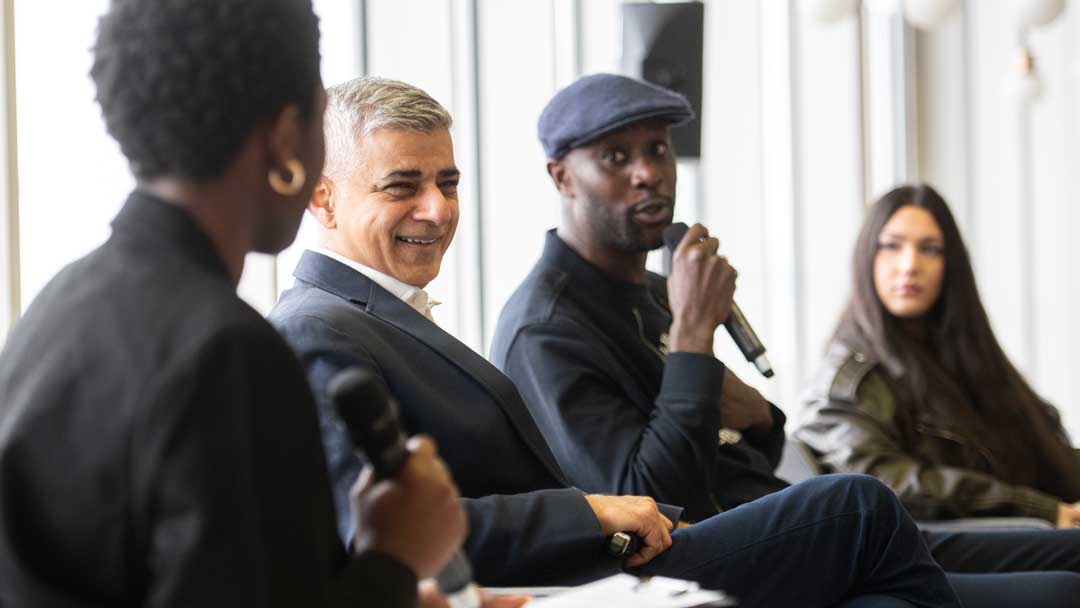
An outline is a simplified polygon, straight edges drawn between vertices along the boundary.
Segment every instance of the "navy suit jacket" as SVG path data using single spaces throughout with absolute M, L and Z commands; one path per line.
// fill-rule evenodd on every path
M 572 584 L 619 572 L 619 562 L 604 555 L 605 536 L 581 491 L 570 487 L 513 383 L 483 358 L 370 279 L 334 259 L 310 251 L 304 253 L 294 273 L 296 284 L 284 294 L 268 318 L 299 354 L 317 399 L 323 435 L 343 536 L 351 536 L 348 495 L 362 464 L 355 454 L 326 394 L 327 383 L 338 371 L 358 364 L 377 374 L 400 403 L 402 421 L 408 432 L 433 435 L 460 489 L 470 525 L 465 547 L 479 582 L 489 585 Z

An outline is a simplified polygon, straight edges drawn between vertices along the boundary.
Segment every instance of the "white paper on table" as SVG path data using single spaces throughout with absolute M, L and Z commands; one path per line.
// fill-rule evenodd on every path
M 605 606 L 613 606 L 633 608 L 689 608 L 705 606 L 735 606 L 736 602 L 729 596 L 721 592 L 702 590 L 696 583 L 664 577 L 654 577 L 643 579 L 627 574 L 619 574 L 575 588 L 551 597 L 535 600 L 526 605 L 530 608 L 593 608 Z

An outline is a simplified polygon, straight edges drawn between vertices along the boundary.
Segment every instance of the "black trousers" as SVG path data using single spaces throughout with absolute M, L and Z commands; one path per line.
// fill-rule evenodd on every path
M 1029 606 L 1052 607 L 1080 606 L 1080 529 L 1072 530 L 975 531 L 955 532 L 923 531 L 924 538 L 934 558 L 949 574 L 949 580 L 968 608 L 987 606 Z

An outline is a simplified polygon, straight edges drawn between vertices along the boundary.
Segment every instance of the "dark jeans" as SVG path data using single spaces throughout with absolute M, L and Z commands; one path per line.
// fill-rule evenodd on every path
M 948 572 L 965 573 L 1048 571 L 1064 571 L 1080 573 L 1080 529 L 1056 530 L 1040 530 L 978 531 L 950 532 L 923 532 L 924 538 L 935 560 Z
M 966 608 L 1031 608 L 1075 608 L 1080 600 L 1080 575 L 1071 572 L 1045 571 L 989 574 L 948 574 L 949 580 Z
M 1080 604 L 1080 530 L 1033 530 L 1019 531 L 924 532 L 924 537 L 933 556 L 949 574 L 949 579 L 966 606 L 973 608 L 984 606 L 1038 606 L 1042 608 L 1075 606 Z
M 672 547 L 634 572 L 643 575 L 662 575 L 698 581 L 704 588 L 723 589 L 738 598 L 740 608 L 759 606 L 798 606 L 802 608 L 833 606 L 961 606 L 941 567 L 933 560 L 919 531 L 892 492 L 878 481 L 864 475 L 828 475 L 811 479 L 672 533 Z

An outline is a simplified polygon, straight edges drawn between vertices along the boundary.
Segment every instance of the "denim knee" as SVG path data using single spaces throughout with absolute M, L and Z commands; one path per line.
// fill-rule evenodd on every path
M 865 474 L 829 474 L 815 477 L 801 483 L 819 491 L 827 493 L 845 494 L 860 502 L 870 501 L 875 503 L 883 501 L 890 505 L 897 504 L 898 500 L 893 491 L 876 478 Z
M 853 489 L 852 491 L 866 497 L 872 497 L 878 499 L 883 499 L 891 503 L 898 500 L 893 491 L 878 479 L 872 476 L 864 474 L 842 474 L 838 476 Z

